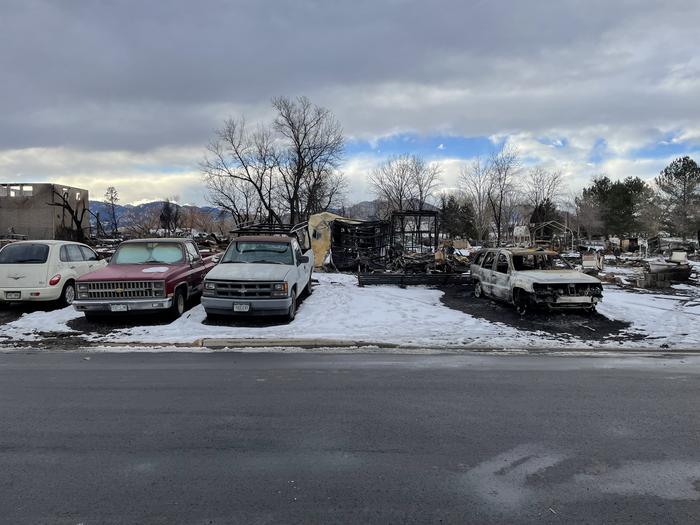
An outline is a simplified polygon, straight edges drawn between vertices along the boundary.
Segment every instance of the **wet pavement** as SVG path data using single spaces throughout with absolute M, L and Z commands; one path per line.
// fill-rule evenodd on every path
M 700 454 L 697 447 L 700 424 L 696 409 L 700 388 L 700 358 L 566 358 L 546 357 L 232 354 L 228 353 L 142 354 L 37 353 L 0 355 L 0 488 L 0 510 L 6 523 L 499 523 L 697 523 L 700 519 Z

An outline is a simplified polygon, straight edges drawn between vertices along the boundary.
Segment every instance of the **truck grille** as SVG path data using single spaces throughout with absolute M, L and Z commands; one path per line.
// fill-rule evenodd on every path
M 115 282 L 92 282 L 86 283 L 88 286 L 88 299 L 109 299 L 113 298 L 124 299 L 129 299 L 163 297 L 164 292 L 163 283 L 157 283 L 153 281 L 119 281 Z M 79 293 L 81 292 L 80 287 L 83 283 L 79 283 Z M 158 290 L 154 287 L 158 284 Z
M 215 286 L 214 295 L 218 297 L 249 298 L 271 298 L 274 284 L 280 284 L 269 282 L 248 282 L 242 281 L 240 282 L 214 282 Z

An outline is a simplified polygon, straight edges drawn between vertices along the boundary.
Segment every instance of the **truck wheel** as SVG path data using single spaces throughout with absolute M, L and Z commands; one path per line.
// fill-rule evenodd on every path
M 287 316 L 287 320 L 288 322 L 292 322 L 295 318 L 296 314 L 297 304 L 296 290 L 292 289 L 292 295 L 293 299 L 288 312 Z
M 313 293 L 312 286 L 312 280 L 311 275 L 306 285 L 304 290 L 304 294 L 307 298 L 309 296 Z
M 71 306 L 75 298 L 75 285 L 73 281 L 69 281 L 69 282 L 65 284 L 60 297 L 59 302 L 61 306 Z
M 173 303 L 170 309 L 169 313 L 169 317 L 174 320 L 180 317 L 184 313 L 185 307 L 185 294 L 182 288 L 178 288 L 175 292 L 173 299 Z
M 480 281 L 476 281 L 474 285 L 474 297 L 477 298 L 481 298 L 483 294 L 481 285 Z

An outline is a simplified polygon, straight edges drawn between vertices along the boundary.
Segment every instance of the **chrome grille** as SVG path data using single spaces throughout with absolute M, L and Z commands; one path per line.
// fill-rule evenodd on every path
M 280 284 L 269 282 L 254 282 L 238 281 L 218 282 L 214 281 L 215 286 L 214 295 L 218 297 L 251 298 L 269 298 L 272 296 L 273 284 Z
M 156 281 L 118 281 L 114 282 L 92 282 L 84 283 L 88 285 L 88 299 L 109 299 L 113 298 L 122 299 L 151 298 L 158 297 L 163 297 L 164 291 L 162 285 L 156 291 L 155 287 Z

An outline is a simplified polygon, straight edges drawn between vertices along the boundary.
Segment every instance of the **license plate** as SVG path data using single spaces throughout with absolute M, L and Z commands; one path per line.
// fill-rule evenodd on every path
M 565 303 L 570 304 L 574 303 L 589 304 L 593 301 L 591 297 L 575 296 L 561 296 L 557 298 L 557 303 Z
M 250 308 L 250 304 L 234 304 L 233 307 L 233 311 L 236 312 L 249 312 Z
M 110 305 L 110 308 L 111 312 L 124 312 L 128 311 L 128 306 L 125 304 L 112 304 L 114 305 Z
M 11 300 L 19 300 L 21 297 L 21 292 L 6 292 L 5 297 L 6 295 L 6 299 Z

